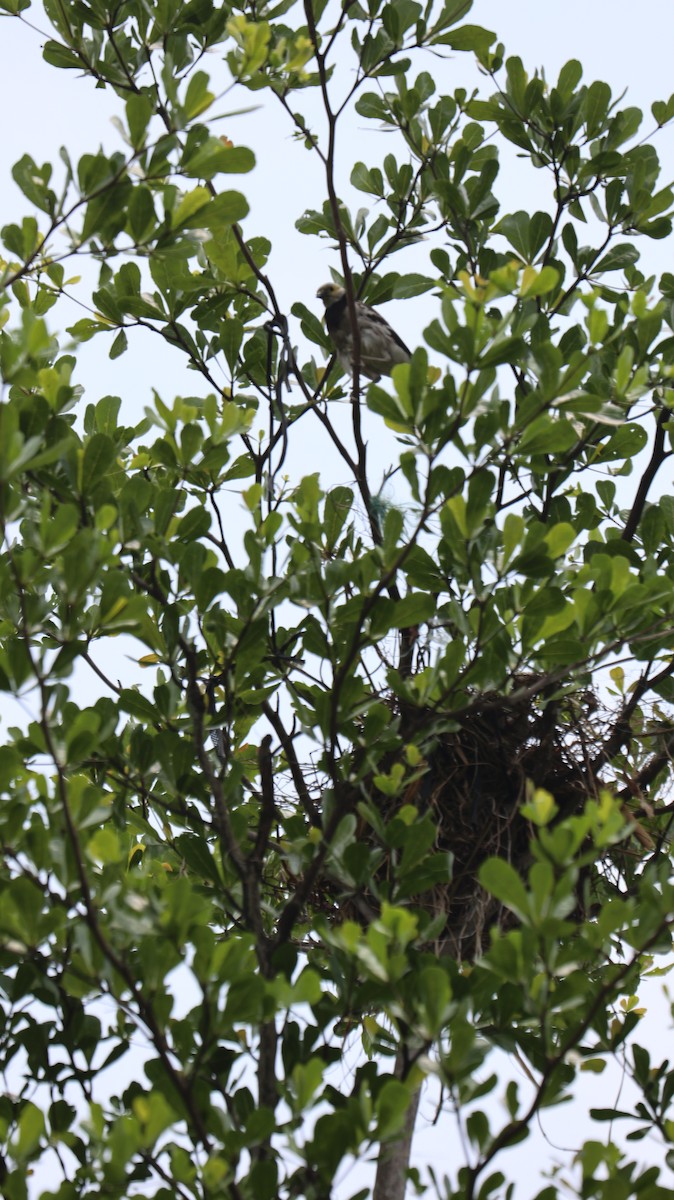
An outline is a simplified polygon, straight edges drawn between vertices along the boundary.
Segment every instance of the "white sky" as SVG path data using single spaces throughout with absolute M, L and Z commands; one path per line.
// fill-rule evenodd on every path
M 566 60 L 580 58 L 586 81 L 605 79 L 617 94 L 628 88 L 625 102 L 645 108 L 644 132 L 651 129 L 650 102 L 668 98 L 673 89 L 672 50 L 674 43 L 674 4 L 669 0 L 603 0 L 476 0 L 468 20 L 493 29 L 511 54 L 519 54 L 529 72 L 540 66 L 552 81 Z M 0 111 L 3 115 L 0 143 L 0 224 L 21 218 L 28 206 L 10 178 L 11 165 L 27 151 L 39 162 L 57 160 L 59 145 L 66 145 L 74 159 L 102 144 L 110 151 L 121 144 L 109 118 L 120 108 L 114 95 L 75 75 L 46 66 L 39 55 L 44 36 L 16 20 L 0 16 Z M 285 119 L 264 94 L 241 93 L 227 99 L 220 109 L 260 102 L 260 112 L 223 121 L 216 131 L 255 149 L 258 164 L 252 176 L 233 177 L 224 184 L 244 190 L 252 206 L 245 230 L 270 236 L 275 245 L 269 271 L 286 311 L 297 298 L 312 306 L 315 290 L 338 259 L 326 246 L 295 232 L 294 223 L 303 209 L 322 202 L 321 177 L 309 154 L 292 139 Z M 166 396 L 194 391 L 200 381 L 182 369 L 182 359 L 157 340 L 136 342 L 123 358 L 110 363 L 104 340 L 97 339 L 82 349 L 80 375 L 90 400 L 110 392 L 122 394 L 126 410 L 139 417 L 154 385 Z M 540 171 L 535 181 L 521 175 L 515 162 L 495 184 L 503 212 L 544 206 L 547 183 Z M 427 1123 L 420 1126 L 415 1152 L 418 1162 L 433 1162 L 440 1176 L 451 1167 L 455 1135 L 446 1118 L 437 1128 L 430 1125 L 431 1101 L 421 1107 Z M 511 1154 L 521 1178 L 516 1195 L 523 1200 L 543 1186 L 542 1172 L 555 1156 L 538 1130 L 530 1140 Z M 573 1146 L 589 1134 L 581 1102 L 544 1114 L 543 1124 L 549 1140 L 562 1147 Z M 350 196 L 347 181 L 354 161 L 380 155 L 377 137 L 355 118 L 340 157 L 345 176 L 338 189 L 358 205 L 368 204 L 364 195 Z M 386 314 L 411 346 L 435 312 L 432 296 L 388 306 Z M 438 90 L 450 91 L 471 79 L 467 61 L 460 56 L 444 61 L 429 58 L 426 68 L 435 74 Z M 656 1063 L 665 1053 L 661 1029 L 671 1026 L 666 1007 L 652 988 L 653 1017 L 641 1039 L 650 1044 Z M 586 1104 L 612 1104 L 620 1081 L 614 1071 L 612 1079 L 588 1077 L 583 1093 Z M 642 245 L 650 270 L 674 270 L 674 239 Z M 655 143 L 663 164 L 662 185 L 674 178 L 674 129 L 661 131 Z M 659 1163 L 660 1148 L 642 1142 L 631 1149 L 636 1158 Z M 414 248 L 393 264 L 393 269 L 418 270 Z M 340 1195 L 349 1196 L 360 1183 L 356 1170 L 345 1178 Z M 44 32 L 47 27 L 37 8 L 24 15 Z M 216 54 L 203 65 L 217 76 L 221 62 Z M 304 111 L 309 101 L 300 94 L 295 106 Z M 62 323 L 78 319 L 74 310 Z

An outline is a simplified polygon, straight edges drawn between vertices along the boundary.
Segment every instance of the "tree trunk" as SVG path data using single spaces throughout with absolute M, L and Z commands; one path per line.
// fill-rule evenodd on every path
M 420 1086 L 411 1097 L 403 1128 L 396 1137 L 382 1144 L 379 1152 L 373 1196 L 373 1200 L 404 1200 L 414 1130 L 420 1099 Z M 398 1051 L 394 1071 L 395 1078 L 403 1079 L 406 1072 L 407 1055 L 403 1046 Z

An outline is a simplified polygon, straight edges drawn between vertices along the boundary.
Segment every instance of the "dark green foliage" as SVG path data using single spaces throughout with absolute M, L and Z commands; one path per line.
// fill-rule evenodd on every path
M 12 172 L 31 212 L 3 229 L 0 268 L 0 690 L 21 702 L 0 744 L 0 1062 L 9 1090 L 0 1101 L 0 1191 L 10 1200 L 46 1198 L 326 1199 L 348 1158 L 398 1146 L 421 1082 L 435 1073 L 463 1131 L 436 1186 L 446 1200 L 512 1196 L 507 1150 L 527 1138 L 541 1110 L 559 1105 L 624 1049 L 636 1100 L 597 1108 L 567 1180 L 523 1181 L 517 1195 L 665 1198 L 668 1175 L 631 1158 L 632 1144 L 654 1135 L 672 1167 L 674 1071 L 639 1045 L 639 984 L 671 949 L 674 891 L 669 853 L 674 655 L 674 509 L 664 469 L 673 452 L 674 277 L 648 278 L 639 268 L 642 241 L 669 237 L 674 201 L 636 111 L 569 61 L 551 86 L 467 17 L 470 0 L 245 5 L 46 0 L 48 64 L 82 74 L 119 96 L 124 149 L 41 166 L 25 154 Z M 243 229 L 253 152 L 218 135 L 216 100 L 229 86 L 283 112 L 327 182 L 324 203 L 296 214 L 308 255 L 326 239 L 349 298 L 427 306 L 425 341 L 385 384 L 346 390 L 317 310 L 297 302 L 289 325 L 267 266 L 272 243 Z M 193 372 L 193 394 L 154 399 L 144 416 L 103 389 L 83 402 L 75 352 L 93 338 L 114 361 L 139 337 L 156 354 L 180 355 Z M 504 141 L 551 180 L 548 210 L 503 212 L 498 195 Z M 387 135 L 380 164 L 353 164 L 349 182 L 369 207 L 350 210 L 335 148 L 350 111 Z M 58 335 L 68 256 L 89 254 L 98 273 L 86 314 Z M 428 68 L 438 51 L 470 55 L 482 69 L 480 90 L 441 95 Z M 526 1100 L 495 1050 L 526 1064 Z M 326 484 L 320 436 L 333 448 L 340 483 Z M 672 99 L 652 104 L 658 128 L 674 119 Z M 305 363 L 293 340 L 300 332 L 322 357 Z M 382 485 L 374 441 L 392 464 Z

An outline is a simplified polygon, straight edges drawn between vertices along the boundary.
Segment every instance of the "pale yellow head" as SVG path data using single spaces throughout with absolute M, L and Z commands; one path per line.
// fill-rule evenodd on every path
M 332 282 L 328 282 L 321 285 L 318 289 L 316 294 L 318 298 L 322 300 L 326 308 L 330 306 L 341 299 L 345 293 L 345 289 L 339 285 Z

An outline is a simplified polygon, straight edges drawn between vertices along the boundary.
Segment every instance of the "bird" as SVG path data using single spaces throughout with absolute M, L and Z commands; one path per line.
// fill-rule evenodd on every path
M 363 302 L 356 300 L 354 304 L 359 334 L 359 374 L 374 382 L 378 381 L 383 374 L 390 375 L 394 365 L 411 361 L 411 353 L 409 349 L 380 313 Z M 338 360 L 345 371 L 352 375 L 354 370 L 352 330 L 346 290 L 341 286 L 332 282 L 321 284 L 316 293 L 325 306 L 325 322 L 328 333 L 335 347 Z

